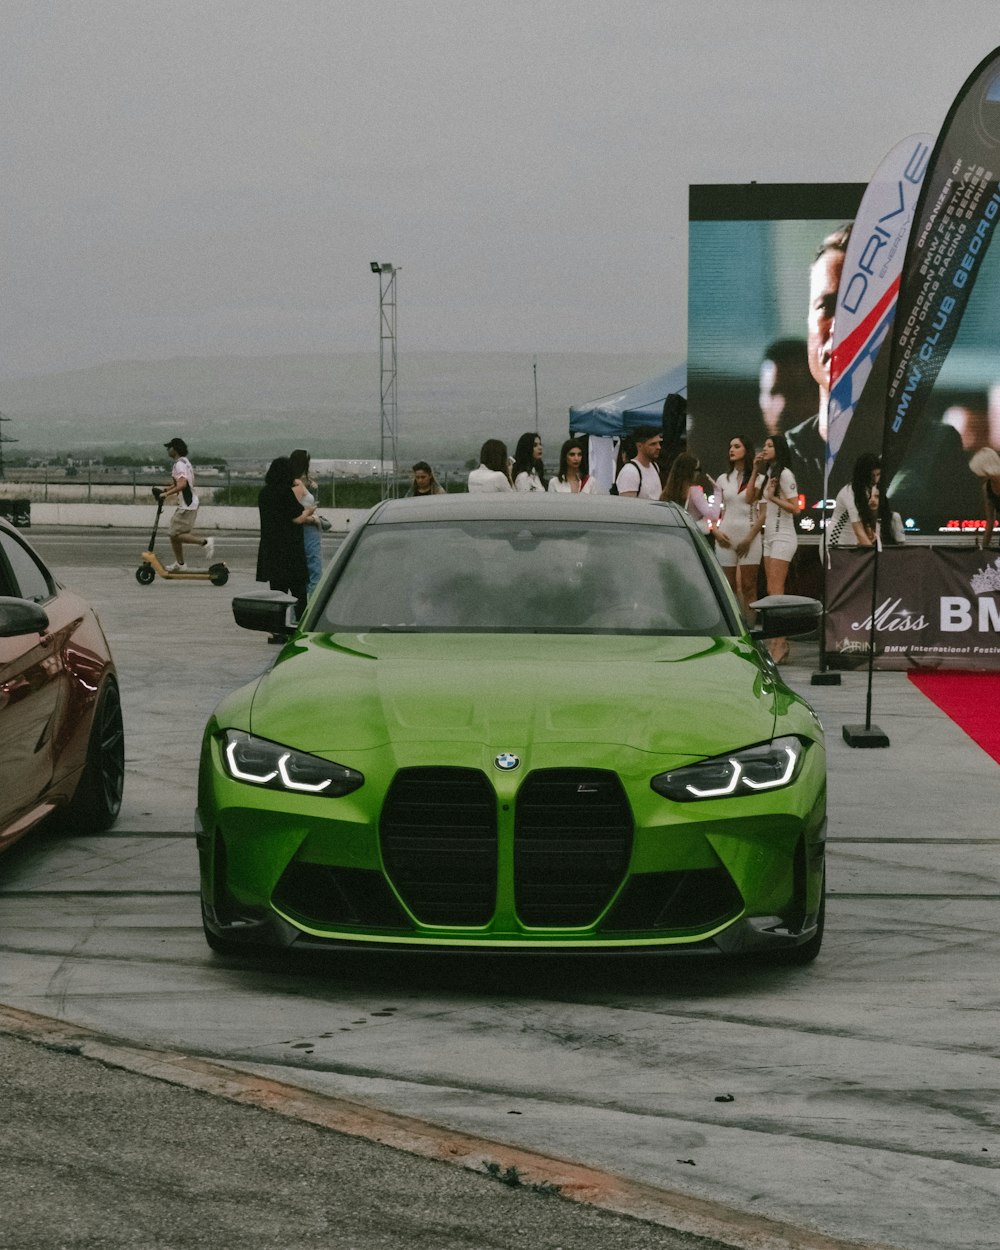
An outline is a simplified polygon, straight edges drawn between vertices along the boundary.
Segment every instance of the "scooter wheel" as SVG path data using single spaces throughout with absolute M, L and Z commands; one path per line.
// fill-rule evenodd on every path
M 226 584 L 229 578 L 229 571 L 227 566 L 221 562 L 210 566 L 208 571 L 211 583 L 216 586 L 222 586 Z
M 154 568 L 149 563 L 145 563 L 137 569 L 135 574 L 137 582 L 141 585 L 149 585 L 154 581 L 156 576 Z

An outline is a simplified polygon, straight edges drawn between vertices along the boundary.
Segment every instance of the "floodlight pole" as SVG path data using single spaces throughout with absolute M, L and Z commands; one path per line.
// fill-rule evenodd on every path
M 380 395 L 380 458 L 381 496 L 383 500 L 396 497 L 398 488 L 398 408 L 396 319 L 397 302 L 396 281 L 398 270 L 392 263 L 371 261 L 370 269 L 379 275 L 380 294 L 379 301 Z
M 3 448 L 4 443 L 19 441 L 4 434 L 0 425 L 0 480 L 5 479 L 5 470 Z M 0 413 L 0 423 L 6 423 L 13 420 Z

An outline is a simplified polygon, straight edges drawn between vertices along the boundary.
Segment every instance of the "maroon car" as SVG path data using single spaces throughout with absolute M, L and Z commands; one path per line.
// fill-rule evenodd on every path
M 0 519 L 0 851 L 46 817 L 54 815 L 73 832 L 97 832 L 112 825 L 120 810 L 124 776 L 124 742 L 120 697 L 115 668 L 104 633 L 93 610 L 76 594 L 60 586 L 32 548 L 12 526 Z

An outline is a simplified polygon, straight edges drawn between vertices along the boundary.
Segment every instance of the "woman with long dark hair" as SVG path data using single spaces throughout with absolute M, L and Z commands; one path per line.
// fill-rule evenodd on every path
M 789 451 L 786 439 L 781 434 L 767 437 L 760 453 L 755 456 L 753 472 L 746 488 L 749 502 L 763 501 L 765 508 L 763 559 L 768 596 L 784 594 L 789 566 L 797 548 L 795 518 L 801 510 L 797 484 L 789 466 Z M 768 639 L 768 649 L 775 663 L 783 663 L 789 655 L 790 647 L 786 638 Z
M 755 448 L 745 435 L 738 434 L 731 438 L 728 451 L 729 470 L 716 479 L 716 494 L 722 509 L 722 516 L 715 528 L 716 556 L 748 620 L 751 615 L 750 604 L 756 597 L 762 553 L 761 531 L 764 519 L 757 504 L 749 502 L 747 490 L 754 468 Z
M 879 458 L 871 453 L 864 453 L 855 460 L 852 472 L 852 481 L 838 492 L 827 531 L 826 546 L 830 548 L 853 546 L 872 547 L 875 543 L 877 514 L 875 504 L 878 496 L 873 494 L 879 484 L 881 472 Z
M 516 445 L 512 473 L 514 489 L 519 492 L 546 491 L 547 483 L 543 461 L 543 446 L 538 432 L 526 432 L 520 436 Z
M 581 472 L 584 458 L 584 448 L 580 439 L 570 438 L 564 442 L 561 448 L 558 474 L 548 481 L 548 493 L 592 493 L 594 488 L 594 478 Z
M 295 595 L 297 615 L 301 616 L 307 601 L 308 575 L 302 529 L 311 522 L 316 508 L 306 508 L 296 497 L 293 486 L 295 480 L 289 457 L 278 457 L 271 462 L 265 477 L 265 484 L 259 493 L 260 537 L 256 574 L 257 581 L 266 581 L 272 590 L 281 591 Z M 272 635 L 268 641 L 278 643 L 285 641 L 280 635 Z
M 871 453 L 864 453 L 855 460 L 852 472 L 852 481 L 838 492 L 823 548 L 852 547 L 872 547 L 879 541 L 884 545 L 894 545 L 902 542 L 904 538 L 900 515 L 892 510 L 887 495 L 880 490 L 881 466 L 879 457 Z

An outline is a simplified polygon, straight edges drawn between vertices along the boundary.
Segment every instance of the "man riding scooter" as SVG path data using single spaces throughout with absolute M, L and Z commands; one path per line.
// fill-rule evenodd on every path
M 199 504 L 195 491 L 194 470 L 188 456 L 188 446 L 182 438 L 174 438 L 164 445 L 172 461 L 172 481 L 158 496 L 164 504 L 176 501 L 176 508 L 170 522 L 169 535 L 175 561 L 166 568 L 167 573 L 187 572 L 184 556 L 183 544 L 192 544 L 202 547 L 207 558 L 211 559 L 214 549 L 214 539 L 198 536 L 194 531 Z

